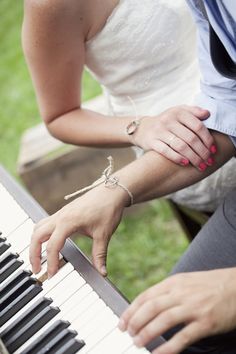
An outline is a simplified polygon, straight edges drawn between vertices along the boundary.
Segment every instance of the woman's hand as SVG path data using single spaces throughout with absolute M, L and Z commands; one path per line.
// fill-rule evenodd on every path
M 76 232 L 93 238 L 92 253 L 93 263 L 96 268 L 102 275 L 106 276 L 106 260 L 108 244 L 111 237 L 120 222 L 124 208 L 129 203 L 128 194 L 121 188 L 117 187 L 113 189 L 106 188 L 103 186 L 99 186 L 73 201 L 54 214 L 40 221 L 35 227 L 30 246 L 30 260 L 32 267 L 34 273 L 38 273 L 41 268 L 40 258 L 41 256 L 41 247 L 44 242 L 48 241 L 46 249 L 47 255 L 47 267 L 49 278 L 57 272 L 59 263 L 59 253 L 64 245 L 66 238 Z
M 187 273 L 175 275 L 150 288 L 137 297 L 130 306 L 123 314 L 120 320 L 119 327 L 123 330 L 127 330 L 134 338 L 134 343 L 138 346 L 143 346 L 150 342 L 154 338 L 163 334 L 170 329 L 184 323 L 184 327 L 168 341 L 153 351 L 153 354 L 176 354 L 180 353 L 191 344 L 205 337 L 227 332 L 236 328 L 236 268 L 227 269 L 192 273 Z
M 185 166 L 190 163 L 202 171 L 206 169 L 208 165 L 212 165 L 214 161 L 210 154 L 216 153 L 216 148 L 213 137 L 201 121 L 209 117 L 209 111 L 197 107 L 185 106 L 179 106 L 167 110 L 157 117 L 145 117 L 142 119 L 138 128 L 133 135 L 130 135 L 132 143 L 146 150 L 154 150 L 175 163 Z

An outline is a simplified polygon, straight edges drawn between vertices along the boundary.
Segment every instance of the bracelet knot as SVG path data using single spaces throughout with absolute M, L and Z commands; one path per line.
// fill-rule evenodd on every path
M 119 178 L 116 176 L 111 176 L 111 173 L 112 175 L 114 169 L 114 165 L 112 156 L 107 157 L 109 164 L 106 168 L 102 173 L 101 177 L 94 182 L 90 185 L 86 187 L 76 191 L 73 193 L 65 196 L 64 199 L 67 200 L 71 198 L 82 194 L 102 184 L 103 184 L 108 188 L 119 186 L 128 193 L 128 194 L 130 198 L 130 206 L 134 203 L 134 199 L 132 194 L 126 186 L 119 182 Z

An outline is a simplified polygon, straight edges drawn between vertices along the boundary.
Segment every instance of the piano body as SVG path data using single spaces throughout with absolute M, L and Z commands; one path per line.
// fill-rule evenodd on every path
M 61 266 L 59 272 L 48 281 L 46 271 L 45 245 L 42 254 L 42 269 L 40 273 L 32 276 L 28 255 L 31 234 L 35 223 L 47 215 L 34 199 L 0 166 L 0 306 L 0 354 L 72 354 L 76 353 L 105 354 L 145 354 L 165 341 L 159 337 L 146 348 L 139 349 L 134 346 L 131 337 L 126 333 L 122 333 L 117 327 L 119 317 L 128 305 L 127 301 L 108 279 L 104 279 L 95 269 L 86 257 L 71 240 L 67 240 L 61 254 Z

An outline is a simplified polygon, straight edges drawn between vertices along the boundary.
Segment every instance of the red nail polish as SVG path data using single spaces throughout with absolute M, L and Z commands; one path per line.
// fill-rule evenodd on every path
M 212 145 L 210 148 L 211 153 L 215 154 L 217 152 L 217 148 L 216 145 Z
M 213 158 L 211 156 L 209 159 L 208 157 L 207 164 L 210 166 L 212 166 L 214 163 L 215 162 Z
M 187 159 L 182 159 L 181 161 L 181 165 L 186 166 L 189 164 L 189 160 Z
M 200 165 L 198 166 L 200 171 L 205 171 L 207 167 L 207 165 L 206 164 L 202 162 L 203 163 L 198 164 Z

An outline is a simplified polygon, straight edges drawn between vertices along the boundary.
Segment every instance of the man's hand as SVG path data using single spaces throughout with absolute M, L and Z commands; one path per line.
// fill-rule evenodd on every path
M 146 151 L 151 150 L 155 151 L 172 161 L 183 166 L 187 166 L 190 163 L 201 171 L 204 171 L 207 167 L 212 165 L 214 161 L 211 155 L 216 153 L 216 148 L 213 136 L 211 134 L 201 121 L 209 118 L 210 112 L 199 107 L 183 105 L 171 108 L 165 111 L 156 117 L 145 117 L 141 120 L 140 125 L 133 135 L 130 136 L 133 144 L 141 147 Z
M 144 346 L 154 338 L 163 334 L 170 329 L 181 324 L 185 326 L 167 342 L 153 351 L 153 354 L 176 354 L 180 353 L 191 344 L 205 337 L 227 332 L 236 328 L 236 268 L 192 273 L 186 273 L 175 275 L 150 288 L 137 297 L 130 306 L 123 314 L 120 320 L 119 327 L 123 330 L 127 330 L 134 338 L 134 343 L 138 346 Z
M 42 244 L 47 241 L 47 256 L 48 274 L 50 278 L 57 272 L 59 263 L 59 251 L 63 248 L 66 238 L 76 232 L 93 238 L 92 254 L 93 262 L 95 267 L 102 275 L 106 276 L 106 260 L 108 244 L 111 237 L 120 222 L 125 205 L 129 203 L 129 195 L 121 188 L 117 187 L 113 189 L 106 188 L 103 186 L 99 186 L 73 201 L 54 214 L 40 221 L 35 227 L 30 246 L 30 260 L 32 267 L 34 273 L 39 273 L 41 266 L 40 261 Z

